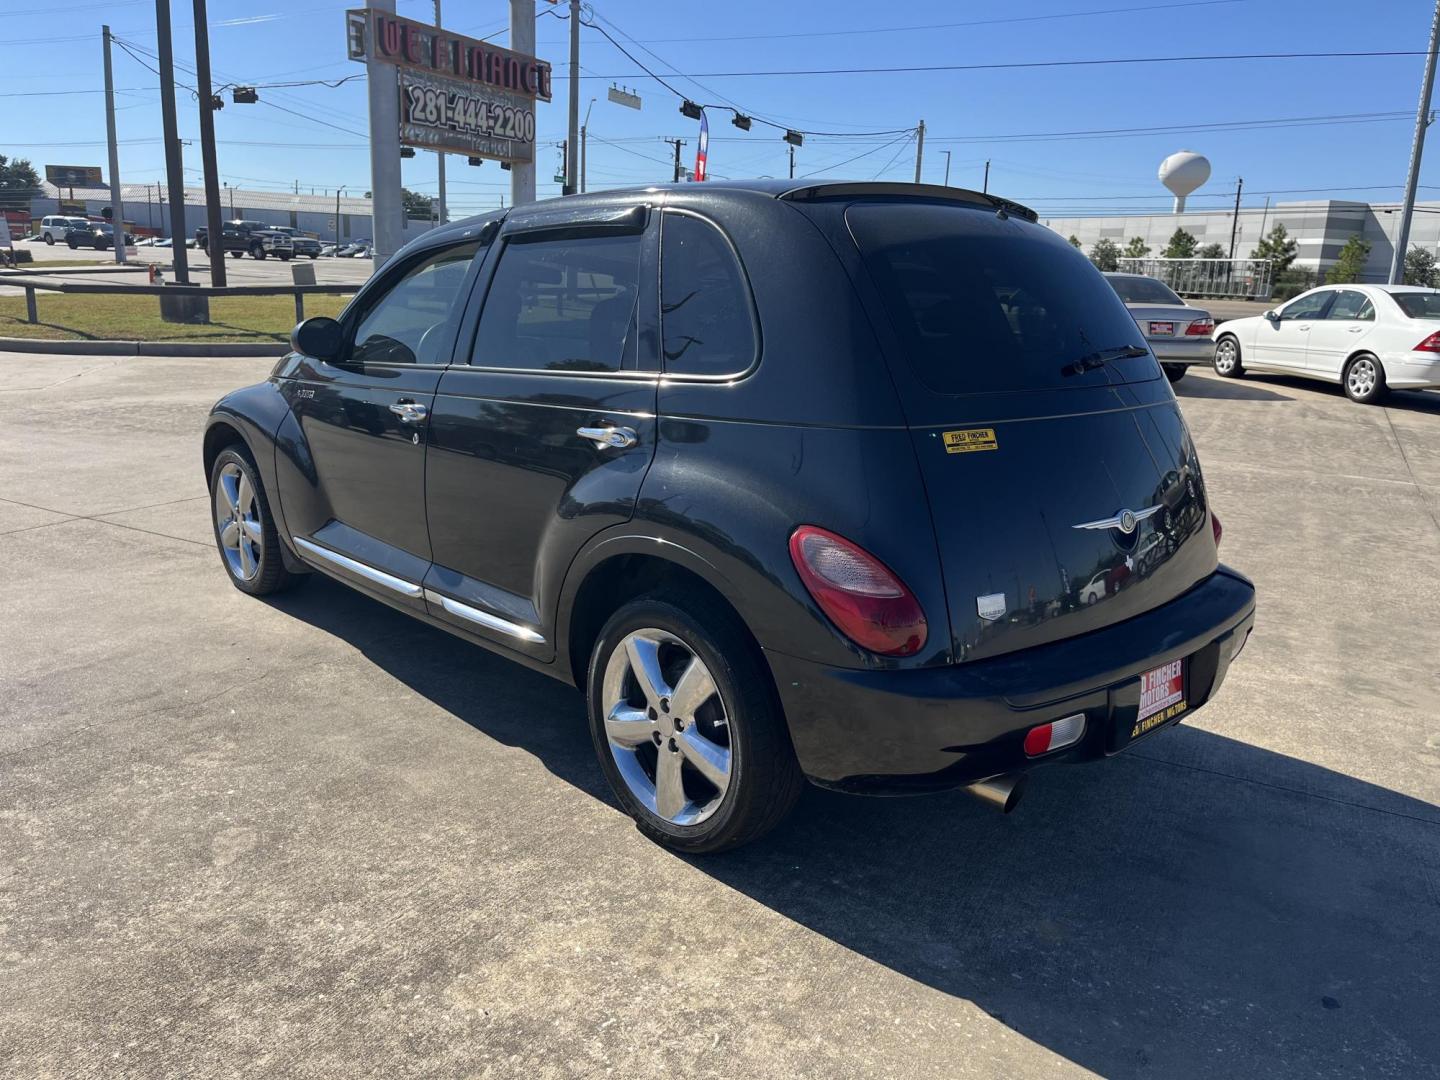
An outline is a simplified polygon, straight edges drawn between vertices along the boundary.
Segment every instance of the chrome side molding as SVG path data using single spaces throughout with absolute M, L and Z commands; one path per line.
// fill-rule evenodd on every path
M 433 591 L 426 589 L 423 594 L 427 601 L 437 605 L 450 614 L 495 631 L 532 643 L 544 643 L 544 637 L 533 629 L 498 617 Z
M 418 584 L 399 578 L 319 545 L 302 537 L 292 536 L 293 542 L 305 552 L 358 575 L 381 586 L 411 598 L 421 598 L 424 594 L 423 588 Z

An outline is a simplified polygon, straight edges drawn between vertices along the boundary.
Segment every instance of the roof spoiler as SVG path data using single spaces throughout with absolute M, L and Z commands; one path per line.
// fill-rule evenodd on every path
M 967 189 L 936 185 L 888 182 L 821 182 L 792 188 L 778 196 L 781 200 L 808 201 L 830 198 L 853 198 L 873 196 L 905 197 L 958 202 L 995 210 L 1002 210 L 1031 222 L 1037 222 L 1038 216 L 1035 211 L 1019 203 L 992 195 Z

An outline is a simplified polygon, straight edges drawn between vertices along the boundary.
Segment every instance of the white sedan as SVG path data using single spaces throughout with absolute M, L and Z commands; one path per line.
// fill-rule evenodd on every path
M 1440 290 L 1408 286 L 1346 285 L 1318 287 L 1263 315 L 1225 322 L 1215 330 L 1214 370 L 1223 377 L 1236 377 L 1249 370 L 1281 372 L 1341 383 L 1350 399 L 1366 404 L 1379 402 L 1388 389 L 1440 388 Z

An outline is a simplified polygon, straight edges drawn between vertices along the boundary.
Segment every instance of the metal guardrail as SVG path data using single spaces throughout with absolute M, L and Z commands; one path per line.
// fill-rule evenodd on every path
M 349 295 L 360 290 L 362 283 L 267 286 L 243 286 L 117 285 L 67 282 L 9 281 L 0 277 L 0 284 L 23 289 L 26 297 L 27 321 L 32 324 L 39 322 L 35 290 L 72 294 L 109 294 L 188 297 L 293 296 L 297 323 L 304 320 L 304 296 L 308 294 Z

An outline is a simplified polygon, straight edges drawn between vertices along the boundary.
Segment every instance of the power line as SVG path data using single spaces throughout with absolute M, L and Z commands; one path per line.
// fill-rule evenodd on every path
M 822 167 L 822 168 L 801 174 L 797 179 L 803 179 L 836 169 L 842 168 L 871 154 L 876 153 L 893 145 L 897 142 L 908 142 L 912 134 L 911 130 L 887 142 L 879 144 L 859 154 L 840 162 Z

